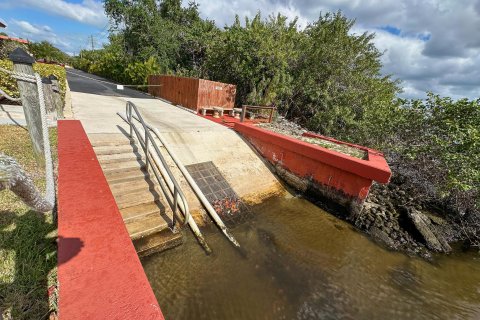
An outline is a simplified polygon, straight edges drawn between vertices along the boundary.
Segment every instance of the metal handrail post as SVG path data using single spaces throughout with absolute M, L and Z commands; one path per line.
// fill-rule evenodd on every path
M 143 125 L 144 129 L 145 135 L 144 139 L 145 143 L 144 151 L 146 160 L 145 163 L 145 168 L 148 173 L 149 163 L 149 159 L 148 144 L 149 138 L 148 134 L 148 130 L 146 129 L 145 125 Z
M 172 223 L 174 228 L 175 228 L 176 220 L 176 213 L 178 202 L 178 191 L 176 187 L 174 187 L 174 195 L 173 212 L 173 219 Z
M 243 105 L 242 108 L 241 116 L 240 118 L 240 122 L 244 122 L 246 115 L 246 109 L 247 109 L 245 105 Z
M 172 230 L 174 230 L 178 219 L 176 216 L 177 212 L 177 206 L 184 215 L 184 221 L 182 221 L 182 225 L 188 224 L 199 242 L 208 254 L 212 252 L 196 223 L 191 216 L 186 198 L 174 177 L 150 132 L 151 131 L 158 136 L 148 124 L 144 120 L 137 108 L 132 102 L 128 101 L 126 105 L 126 118 L 117 112 L 120 117 L 130 125 L 132 139 L 134 132 L 146 156 L 146 167 L 148 164 L 160 186 L 165 198 L 173 213 Z M 142 126 L 145 132 L 143 136 L 132 120 L 138 121 Z M 173 195 L 173 202 L 169 197 Z M 136 115 L 132 115 L 134 111 Z M 180 197 L 180 204 L 178 201 Z M 154 165 L 151 164 L 152 160 Z M 151 143 L 148 142 L 150 139 Z
M 128 103 L 127 105 L 127 111 L 128 111 L 127 113 L 130 126 L 130 137 L 133 138 L 133 131 L 132 114 L 132 109 L 128 107 Z

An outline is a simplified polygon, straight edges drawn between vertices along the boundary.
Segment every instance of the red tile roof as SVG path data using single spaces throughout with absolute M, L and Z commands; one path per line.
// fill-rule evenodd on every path
M 8 40 L 15 41 L 21 43 L 28 44 L 29 42 L 28 40 L 16 38 L 0 35 L 0 40 Z

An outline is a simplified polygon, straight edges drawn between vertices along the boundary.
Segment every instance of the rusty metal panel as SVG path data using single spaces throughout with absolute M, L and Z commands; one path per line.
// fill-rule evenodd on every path
M 149 87 L 149 93 L 155 96 L 168 100 L 174 104 L 178 104 L 190 109 L 194 110 L 198 109 L 197 103 L 198 99 L 198 79 L 165 75 L 157 75 L 155 76 L 149 76 L 148 83 L 150 84 L 161 85 L 158 87 Z
M 225 179 L 213 162 L 209 161 L 209 162 L 198 163 L 185 166 L 188 171 L 215 210 L 229 228 L 250 220 L 253 216 L 252 212 L 251 212 Z
M 230 110 L 234 108 L 235 97 L 236 93 L 236 87 L 235 85 L 199 79 L 199 83 L 198 102 L 199 108 L 206 107 L 221 107 L 225 109 Z
M 234 85 L 194 78 L 190 78 L 164 75 L 153 75 L 148 77 L 148 84 L 161 86 L 149 87 L 149 93 L 154 96 L 160 97 L 169 101 L 174 104 L 178 104 L 190 109 L 198 111 L 204 107 L 222 107 L 228 110 L 233 109 L 234 105 L 236 90 L 236 86 Z

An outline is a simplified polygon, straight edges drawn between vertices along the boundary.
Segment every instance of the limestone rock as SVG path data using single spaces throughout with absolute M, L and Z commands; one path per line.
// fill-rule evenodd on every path
M 411 208 L 408 211 L 408 216 L 411 220 L 417 229 L 423 237 L 429 249 L 439 252 L 449 252 L 452 250 L 448 243 L 442 235 L 436 229 L 432 224 L 430 219 L 426 215 L 415 209 Z

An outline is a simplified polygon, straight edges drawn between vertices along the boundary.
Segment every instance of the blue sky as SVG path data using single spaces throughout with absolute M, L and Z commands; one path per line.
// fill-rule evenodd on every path
M 480 0 L 331 0 L 197 0 L 200 6 L 200 12 L 203 17 L 213 19 L 220 28 L 231 23 L 236 15 L 253 17 L 259 9 L 265 15 L 279 12 L 292 19 L 296 17 L 303 27 L 317 18 L 321 12 L 342 10 L 348 17 L 357 19 L 353 33 L 373 32 L 377 35 L 374 40 L 376 47 L 385 52 L 382 59 L 384 65 L 382 72 L 402 81 L 404 91 L 403 96 L 409 98 L 425 98 L 425 92 L 430 91 L 455 98 L 467 97 L 473 99 L 480 98 L 480 37 L 477 32 L 480 28 Z M 48 40 L 69 54 L 77 53 L 82 49 L 91 47 L 91 36 L 94 41 L 94 47 L 98 48 L 108 40 L 108 20 L 104 13 L 102 1 L 94 0 L 0 0 L 0 19 L 9 26 L 4 31 L 10 35 L 35 41 Z
M 82 49 L 91 48 L 91 37 L 93 37 L 94 47 L 98 48 L 107 41 L 108 33 L 108 20 L 104 15 L 102 2 L 93 0 L 71 0 L 67 1 L 59 0 L 5 0 L 0 3 L 0 19 L 6 23 L 8 28 L 2 30 L 11 36 L 21 37 L 34 41 L 48 40 L 53 43 L 58 47 L 70 54 L 78 53 Z

